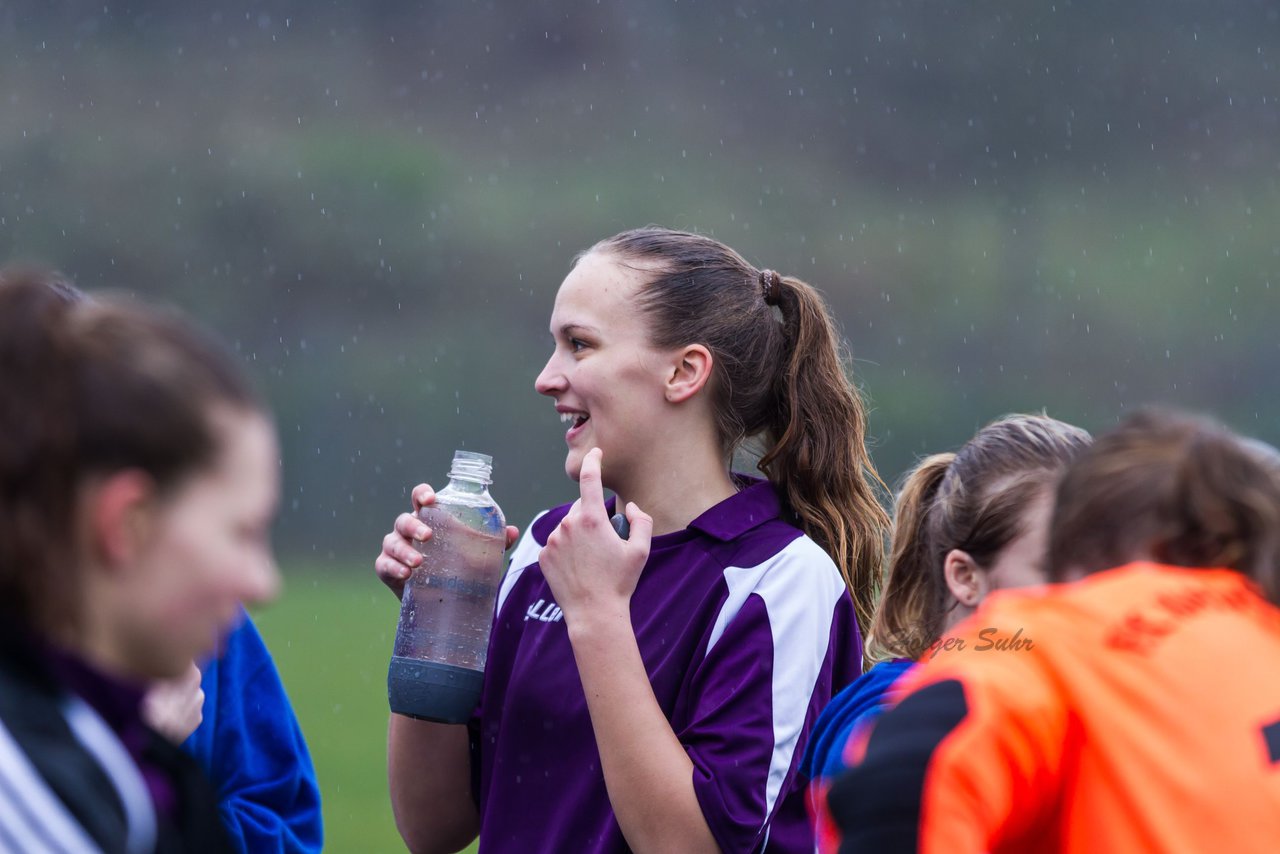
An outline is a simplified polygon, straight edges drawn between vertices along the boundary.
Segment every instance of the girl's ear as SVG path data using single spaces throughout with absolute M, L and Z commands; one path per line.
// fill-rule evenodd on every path
M 976 607 L 986 595 L 984 572 L 967 552 L 957 549 L 951 549 L 944 558 L 944 579 L 952 596 L 960 605 L 971 609 Z
M 86 488 L 81 505 L 84 518 L 88 526 L 86 544 L 92 557 L 109 568 L 125 567 L 135 561 L 153 532 L 156 509 L 155 502 L 155 484 L 150 476 L 138 470 L 123 470 L 101 479 Z
M 714 360 L 708 349 L 699 343 L 687 346 L 676 353 L 666 384 L 665 395 L 668 402 L 677 403 L 693 398 L 706 384 L 710 378 Z

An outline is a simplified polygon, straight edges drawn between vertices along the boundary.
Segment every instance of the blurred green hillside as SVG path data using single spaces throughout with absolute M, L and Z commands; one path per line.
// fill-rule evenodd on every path
M 0 256 L 56 264 L 89 288 L 124 288 L 188 307 L 234 342 L 270 393 L 285 443 L 287 495 L 278 541 L 286 554 L 320 561 L 371 556 L 413 482 L 442 477 L 455 446 L 496 455 L 495 490 L 513 522 L 571 494 L 560 470 L 560 425 L 531 382 L 550 348 L 545 319 L 572 254 L 621 228 L 655 222 L 714 233 L 760 264 L 806 277 L 826 292 L 841 321 L 870 401 L 876 462 L 890 480 L 921 453 L 956 444 L 990 416 L 1039 407 L 1097 428 L 1151 399 L 1210 409 L 1275 442 L 1280 396 L 1266 393 L 1280 341 L 1271 331 L 1280 287 L 1277 10 L 1262 3 L 907 3 L 603 4 L 238 2 L 0 3 Z

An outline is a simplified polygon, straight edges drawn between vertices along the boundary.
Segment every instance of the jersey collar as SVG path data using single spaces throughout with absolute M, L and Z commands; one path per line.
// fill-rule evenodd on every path
M 688 528 L 725 542 L 732 541 L 748 531 L 781 516 L 781 502 L 772 484 L 765 480 L 734 472 L 733 479 L 739 488 L 738 492 L 708 509 L 689 524 Z

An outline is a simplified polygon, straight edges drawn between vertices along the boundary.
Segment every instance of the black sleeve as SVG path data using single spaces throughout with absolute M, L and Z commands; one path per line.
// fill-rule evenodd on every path
M 951 679 L 930 685 L 910 695 L 875 721 L 863 759 L 839 777 L 828 793 L 828 809 L 842 836 L 840 854 L 917 852 L 925 773 L 937 747 L 965 718 L 968 711 L 962 684 Z

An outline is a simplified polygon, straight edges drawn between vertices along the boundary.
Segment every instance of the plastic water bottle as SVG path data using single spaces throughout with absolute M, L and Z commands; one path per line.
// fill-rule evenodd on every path
M 488 493 L 492 463 L 489 455 L 456 450 L 447 486 L 436 494 L 436 504 L 421 509 L 417 516 L 434 531 L 428 541 L 414 544 L 424 559 L 405 584 L 398 626 L 388 674 L 388 695 L 391 711 L 416 718 L 447 723 L 466 723 L 479 700 L 495 601 L 502 575 L 505 544 L 505 521 L 501 510 Z

